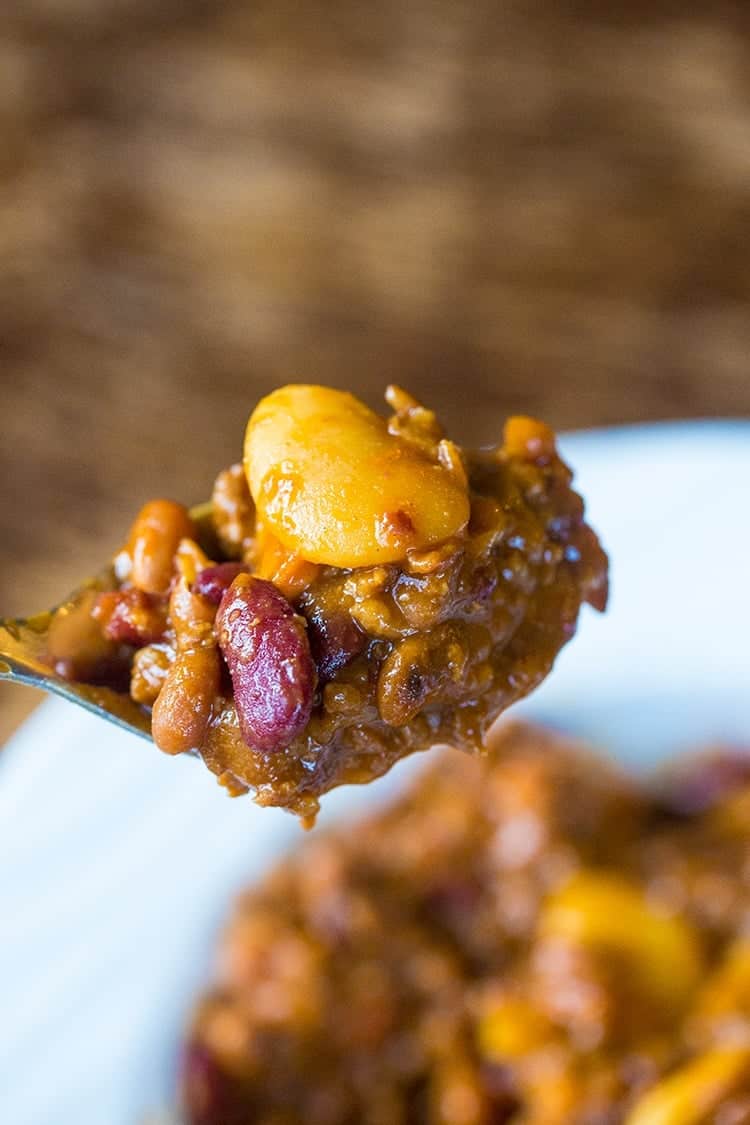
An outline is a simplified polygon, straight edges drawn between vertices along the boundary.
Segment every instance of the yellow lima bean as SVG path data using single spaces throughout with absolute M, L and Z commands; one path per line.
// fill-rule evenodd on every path
M 314 385 L 290 385 L 277 390 L 259 402 L 248 423 L 244 448 L 244 468 L 259 517 L 287 549 L 310 562 L 346 568 L 375 565 L 403 560 L 408 550 L 424 550 L 461 532 L 469 518 L 469 499 L 466 484 L 456 472 L 399 436 L 389 433 L 387 421 L 347 392 Z
M 612 954 L 619 962 L 627 965 L 635 983 L 669 1014 L 680 1012 L 689 1001 L 701 977 L 702 955 L 696 931 L 683 919 L 662 911 L 650 903 L 642 891 L 623 878 L 585 869 L 576 874 L 547 902 L 540 921 L 542 934 L 561 938 Z
M 750 1087 L 750 1047 L 737 1047 L 711 1050 L 699 1056 L 664 1079 L 641 1096 L 626 1119 L 625 1125 L 705 1125 L 714 1120 L 713 1113 L 725 1099 Z
M 735 1029 L 744 1025 L 750 1034 L 750 938 L 737 938 L 725 951 L 721 960 L 703 984 L 690 1013 L 690 1026 L 696 1039 L 701 1041 L 708 1037 L 713 1039 L 726 1028 Z
M 551 1037 L 551 1028 L 544 1016 L 531 1004 L 518 997 L 504 996 L 487 1005 L 480 1018 L 477 1028 L 478 1047 L 483 1058 L 500 1063 L 516 1059 L 521 1059 L 543 1046 Z

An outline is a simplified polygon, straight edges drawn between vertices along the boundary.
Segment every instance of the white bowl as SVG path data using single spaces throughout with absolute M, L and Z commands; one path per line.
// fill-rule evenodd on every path
M 276 810 L 260 810 L 248 800 L 230 801 L 197 762 L 167 758 L 140 741 L 61 701 L 48 701 L 30 718 L 0 757 L 0 1122 L 16 1125 L 135 1125 L 172 1100 L 179 1037 L 195 993 L 208 972 L 215 935 L 234 893 L 302 835 L 294 819 Z M 578 637 L 562 654 L 550 679 L 533 698 L 514 710 L 595 739 L 636 768 L 651 764 L 680 746 L 714 738 L 750 741 L 750 423 L 707 422 L 592 432 L 569 436 L 561 443 L 588 503 L 589 514 L 612 556 L 612 602 L 604 618 L 584 612 Z M 412 758 L 375 785 L 336 792 L 324 802 L 324 822 L 346 809 L 367 807 L 397 789 L 420 763 Z

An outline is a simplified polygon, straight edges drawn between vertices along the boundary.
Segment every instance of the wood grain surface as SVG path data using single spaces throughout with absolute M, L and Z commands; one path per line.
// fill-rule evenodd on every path
M 558 427 L 579 427 L 673 417 L 750 414 L 750 39 L 746 4 L 560 3 L 329 0 L 311 3 L 179 0 L 4 0 L 0 29 L 0 610 L 19 614 L 51 604 L 115 549 L 135 508 L 154 493 L 196 501 L 208 494 L 215 471 L 238 457 L 245 418 L 259 395 L 283 380 L 320 381 L 353 388 L 375 405 L 386 381 L 400 381 L 436 407 L 463 441 L 489 441 L 512 410 L 537 413 Z M 0 740 L 36 702 L 31 692 L 0 689 Z

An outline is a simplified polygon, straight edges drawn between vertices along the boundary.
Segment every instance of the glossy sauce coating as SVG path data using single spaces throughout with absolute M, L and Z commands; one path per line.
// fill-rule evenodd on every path
M 389 433 L 385 420 L 348 393 L 320 386 L 294 385 L 279 389 L 260 402 L 249 420 L 245 442 L 245 470 L 258 513 L 284 545 L 310 561 L 343 569 L 402 561 L 408 550 L 422 550 L 461 532 L 469 517 L 469 502 L 465 487 L 448 468 L 399 436 Z
M 607 562 L 547 426 L 527 417 L 510 418 L 497 448 L 474 453 L 462 450 L 446 436 L 434 413 L 396 386 L 386 390 L 391 416 L 382 418 L 347 392 L 295 384 L 272 393 L 257 406 L 248 423 L 243 462 L 218 474 L 209 518 L 194 522 L 187 511 L 171 501 L 155 501 L 143 508 L 114 567 L 117 583 L 96 600 L 103 647 L 131 653 L 131 697 L 139 706 L 153 709 L 153 739 L 166 752 L 197 751 L 231 794 L 251 791 L 258 803 L 285 807 L 312 823 L 322 794 L 339 784 L 375 779 L 406 754 L 443 742 L 476 751 L 499 713 L 534 689 L 549 672 L 561 647 L 572 637 L 584 602 L 603 610 L 607 595 Z M 101 680 L 101 669 L 91 667 L 92 637 L 81 631 L 88 657 L 60 667 L 82 667 Z

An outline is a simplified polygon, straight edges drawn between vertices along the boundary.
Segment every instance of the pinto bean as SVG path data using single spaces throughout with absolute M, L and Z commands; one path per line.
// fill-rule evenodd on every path
M 116 646 L 103 633 L 99 622 L 91 615 L 99 595 L 95 589 L 84 590 L 75 600 L 59 608 L 52 617 L 47 637 L 48 655 L 50 663 L 58 674 L 69 680 L 84 680 L 107 678 L 101 676 L 101 671 L 111 665 Z
M 157 746 L 166 753 L 175 754 L 199 749 L 204 740 L 220 682 L 220 659 L 213 627 L 214 607 L 205 599 L 191 591 L 183 577 L 176 582 L 170 598 L 169 615 L 175 634 L 177 652 L 174 661 L 168 670 L 152 711 L 152 735 Z
M 184 506 L 173 501 L 157 499 L 149 502 L 141 509 L 131 528 L 127 549 L 132 561 L 131 580 L 134 586 L 148 594 L 165 594 L 169 589 L 173 574 L 174 557 L 181 539 L 195 537 L 195 528 L 187 510 Z
M 220 667 L 218 649 L 209 646 L 192 648 L 178 653 L 166 676 L 163 686 L 154 704 L 152 714 L 152 735 L 157 746 L 166 753 L 176 754 L 199 749 L 205 736 L 214 700 L 218 691 Z

